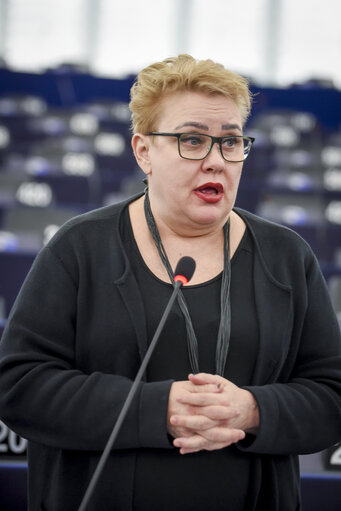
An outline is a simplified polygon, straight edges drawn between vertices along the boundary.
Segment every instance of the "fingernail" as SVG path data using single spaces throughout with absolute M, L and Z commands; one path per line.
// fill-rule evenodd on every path
M 177 421 L 177 417 L 173 416 L 170 418 L 170 422 L 173 424 L 177 424 L 178 420 Z

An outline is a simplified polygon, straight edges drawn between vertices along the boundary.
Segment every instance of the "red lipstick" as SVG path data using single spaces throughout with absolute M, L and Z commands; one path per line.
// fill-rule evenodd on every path
M 224 186 L 220 183 L 215 183 L 209 182 L 200 186 L 194 190 L 195 195 L 202 200 L 208 203 L 217 203 L 223 198 L 224 194 Z

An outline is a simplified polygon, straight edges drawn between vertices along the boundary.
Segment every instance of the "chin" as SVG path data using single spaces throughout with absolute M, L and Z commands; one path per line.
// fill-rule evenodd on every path
M 211 204 L 201 208 L 192 215 L 195 217 L 197 217 L 198 221 L 205 224 L 214 223 L 219 223 L 225 220 L 228 216 L 232 210 L 232 206 L 226 207 L 228 206 L 221 203 L 215 205 Z
M 199 225 L 206 226 L 224 223 L 226 219 L 229 214 L 229 212 L 225 212 L 224 216 L 220 213 L 216 212 L 215 213 L 211 212 L 210 213 L 206 212 L 208 213 L 195 215 L 192 216 L 192 220 Z

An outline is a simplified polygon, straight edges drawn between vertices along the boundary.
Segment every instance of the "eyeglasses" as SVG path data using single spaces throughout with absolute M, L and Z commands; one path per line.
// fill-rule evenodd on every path
M 178 150 L 180 157 L 190 160 L 202 160 L 206 158 L 210 152 L 214 144 L 218 143 L 221 154 L 224 160 L 232 163 L 242 162 L 246 159 L 250 152 L 253 143 L 255 139 L 252 137 L 230 135 L 221 137 L 216 137 L 204 134 L 192 132 L 188 133 L 172 133 L 150 132 L 146 136 L 159 136 L 176 137 L 178 140 Z

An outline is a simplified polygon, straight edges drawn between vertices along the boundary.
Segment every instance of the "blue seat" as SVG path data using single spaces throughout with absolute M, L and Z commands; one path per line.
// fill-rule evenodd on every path
M 0 463 L 0 507 L 1 511 L 27 511 L 27 464 L 24 462 L 11 462 L 3 463 Z
M 27 274 L 32 264 L 36 254 L 35 252 L 0 252 L 0 295 L 4 302 L 3 309 L 4 318 L 7 318 Z
M 330 511 L 340 511 L 341 495 L 341 472 L 339 475 L 325 474 L 326 475 L 316 474 L 302 474 L 301 479 L 302 503 L 302 511 L 319 511 L 323 510 Z

